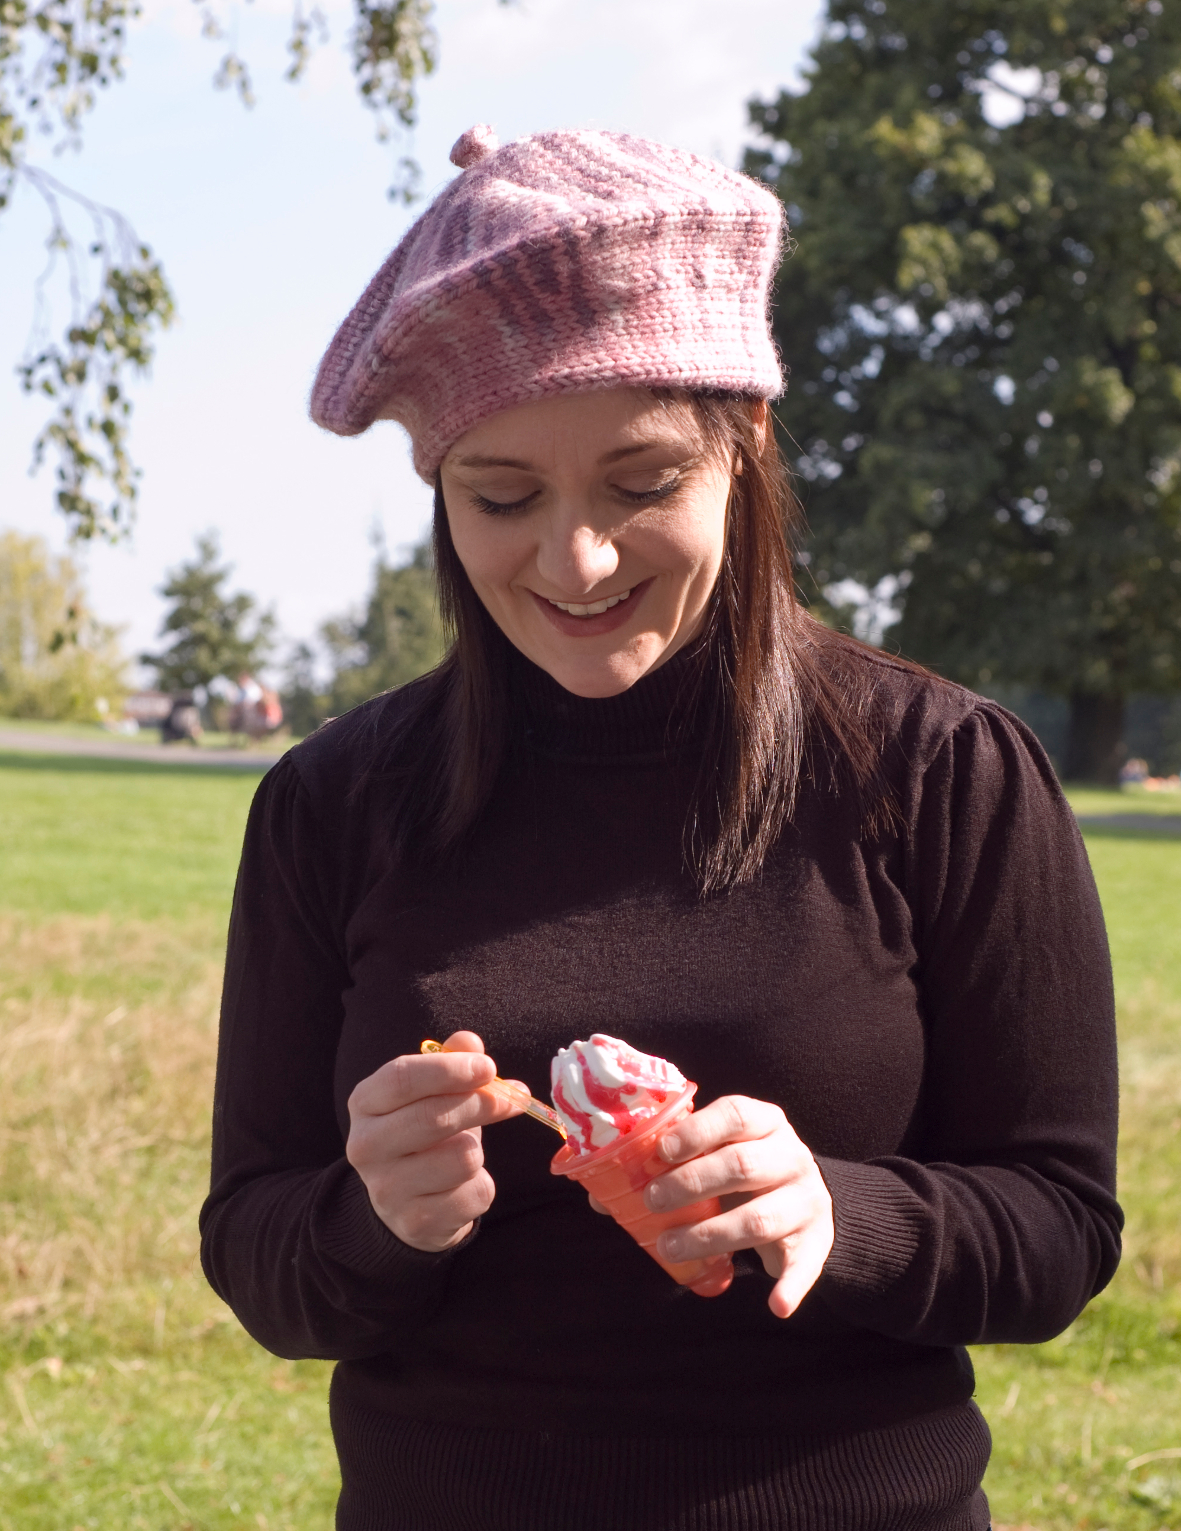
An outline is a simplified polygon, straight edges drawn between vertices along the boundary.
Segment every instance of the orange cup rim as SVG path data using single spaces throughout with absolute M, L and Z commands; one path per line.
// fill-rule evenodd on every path
M 656 1136 L 662 1126 L 667 1125 L 676 1112 L 695 1096 L 698 1086 L 693 1082 L 687 1082 L 685 1088 L 651 1117 L 646 1119 L 641 1128 L 618 1138 L 613 1142 L 589 1153 L 575 1153 L 568 1141 L 555 1155 L 550 1165 L 552 1174 L 572 1175 L 597 1166 L 621 1155 L 624 1149 L 645 1139 Z

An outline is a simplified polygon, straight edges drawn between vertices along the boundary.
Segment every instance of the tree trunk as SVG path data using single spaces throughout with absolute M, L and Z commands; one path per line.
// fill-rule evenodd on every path
M 1126 699 L 1123 695 L 1076 692 L 1070 695 L 1070 715 L 1063 773 L 1064 780 L 1117 785 L 1125 751 L 1123 743 Z

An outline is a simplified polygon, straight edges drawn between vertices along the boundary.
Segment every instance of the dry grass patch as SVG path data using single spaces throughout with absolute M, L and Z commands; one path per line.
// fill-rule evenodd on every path
M 194 932 L 133 924 L 118 928 L 106 919 L 60 919 L 41 926 L 10 916 L 0 921 L 0 949 L 4 956 L 0 1050 L 0 1317 L 9 1320 L 68 1311 L 114 1323 L 116 1313 L 141 1307 L 143 1291 L 193 1275 L 195 1219 L 204 1187 L 219 975 L 216 958 Z M 115 1003 L 120 973 L 133 975 L 127 1000 Z
M 220 965 L 220 922 L 114 922 L 102 917 L 67 917 L 41 922 L 7 914 L 0 917 L 0 1366 L 0 1531 L 238 1528 L 303 1531 L 329 1526 L 337 1483 L 325 1412 L 326 1368 L 314 1363 L 281 1363 L 255 1345 L 204 1282 L 198 1262 L 197 1213 L 206 1188 Z

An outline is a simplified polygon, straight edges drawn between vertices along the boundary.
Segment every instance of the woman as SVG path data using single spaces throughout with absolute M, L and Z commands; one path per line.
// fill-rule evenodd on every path
M 1120 1218 L 1113 1194 L 1115 1075 L 1110 974 L 1099 907 L 1074 822 L 1036 740 L 997 706 L 821 627 L 795 607 L 789 539 L 794 508 L 768 423 L 767 402 L 782 386 L 765 310 L 782 237 L 779 204 L 749 179 L 660 145 L 608 133 L 545 133 L 502 147 L 477 128 L 452 153 L 463 170 L 395 250 L 333 342 L 312 392 L 315 419 L 346 435 L 388 416 L 409 429 L 418 470 L 435 488 L 436 571 L 454 645 L 439 670 L 328 725 L 266 777 L 251 814 L 230 933 L 204 1261 L 211 1281 L 259 1341 L 280 1355 L 336 1358 L 330 1410 L 344 1479 L 337 1521 L 344 1531 L 554 1528 L 982 1528 L 988 1431 L 974 1403 L 966 1343 L 1044 1340 L 1068 1325 L 1116 1267 Z M 669 1168 L 647 1192 L 654 1209 L 722 1195 L 721 1215 L 664 1237 L 669 1258 L 735 1251 L 734 1286 L 712 1301 L 684 1291 L 548 1164 L 555 1141 L 485 1086 L 498 1070 L 543 1094 L 551 1055 L 596 1030 L 670 1059 L 701 1086 L 701 1108 L 663 1140 Z M 421 1057 L 419 1040 L 439 1036 L 449 1050 Z

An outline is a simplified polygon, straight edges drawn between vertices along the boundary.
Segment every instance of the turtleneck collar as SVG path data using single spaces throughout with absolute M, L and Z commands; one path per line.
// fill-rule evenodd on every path
M 529 745 L 547 755 L 599 759 L 674 753 L 690 743 L 699 731 L 702 709 L 692 707 L 708 657 L 708 645 L 700 642 L 689 645 L 626 691 L 608 698 L 582 698 L 564 689 L 550 675 L 514 650 L 512 658 L 513 691 Z

